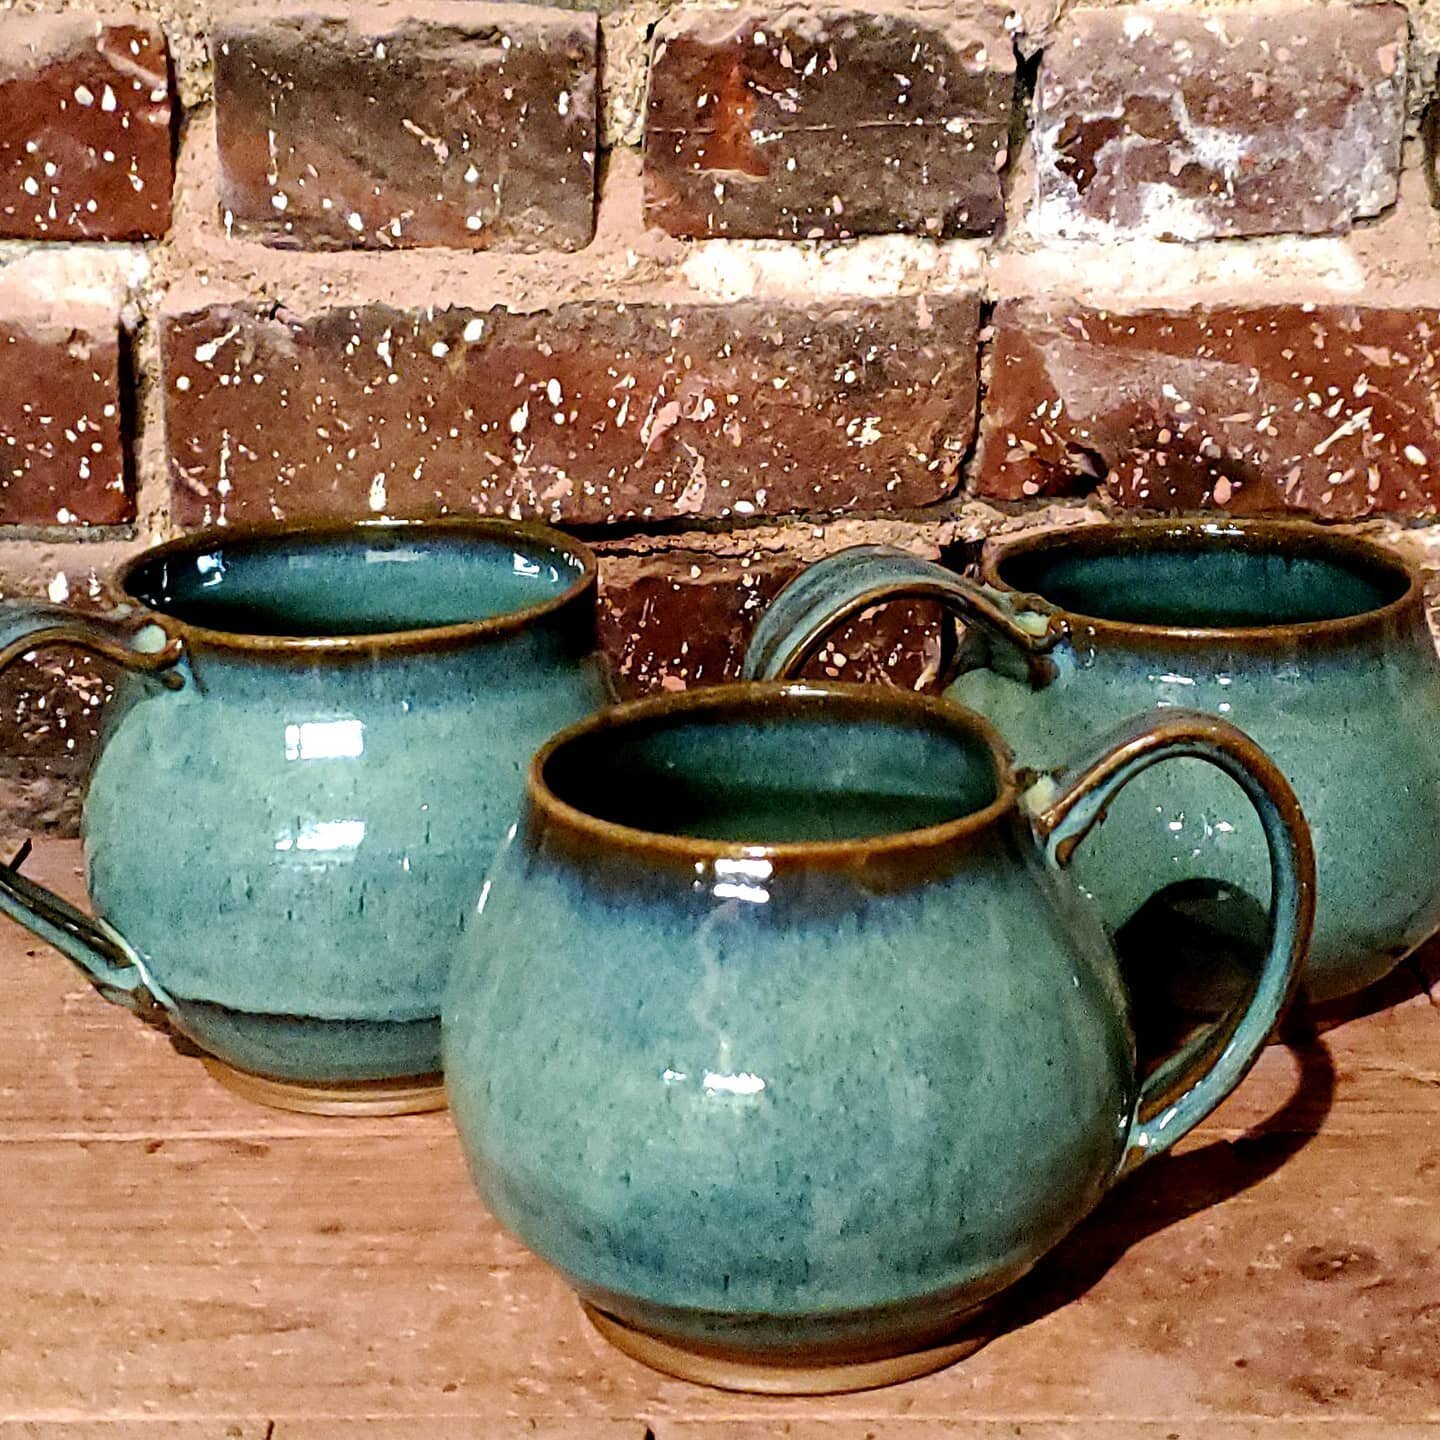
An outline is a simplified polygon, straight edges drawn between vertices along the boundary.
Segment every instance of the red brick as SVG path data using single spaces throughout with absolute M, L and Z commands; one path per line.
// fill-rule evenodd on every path
M 823 6 L 817 9 L 680 10 L 657 26 L 645 145 L 646 208 L 649 221 L 677 236 L 814 238 L 901 231 L 941 236 L 990 233 L 1004 214 L 999 173 L 1004 164 L 1014 91 L 1014 54 L 999 12 L 964 18 Z
M 167 46 L 162 32 L 152 22 L 115 23 L 84 14 L 20 15 L 0 15 L 0 237 L 30 239 L 137 239 L 162 235 L 170 225 L 172 172 L 172 107 Z
M 70 317 L 0 317 L 0 524 L 116 524 L 134 518 L 134 505 L 127 484 L 121 413 L 119 329 L 117 317 L 90 309 Z
M 1288 305 L 1127 314 L 1012 299 L 997 307 L 991 379 L 985 405 L 975 488 L 984 495 L 1007 499 L 1081 492 L 1104 480 L 1104 489 L 1122 504 L 1165 509 L 1223 508 L 1238 514 L 1296 510 L 1344 520 L 1380 512 L 1428 514 L 1440 509 L 1440 312 L 1434 309 Z
M 804 565 L 789 555 L 761 555 L 741 560 L 678 550 L 656 556 L 636 557 L 601 556 L 601 641 L 614 660 L 621 685 L 628 695 L 680 689 L 738 679 L 750 632 L 771 599 Z M 808 677 L 914 686 L 935 662 L 939 621 L 926 607 L 907 603 L 886 607 L 837 632 L 805 672 Z
M 1082 9 L 1069 12 L 1044 53 L 1033 136 L 1039 185 L 1039 228 L 1066 236 L 1103 238 L 1126 231 L 1188 239 L 1290 232 L 1321 233 L 1345 229 L 1358 217 L 1373 216 L 1395 201 L 1405 114 L 1406 11 L 1400 5 L 1293 4 L 1272 8 L 1226 10 L 1154 8 Z
M 0 754 L 36 761 L 71 760 L 87 765 L 98 748 L 98 728 L 102 709 L 113 693 L 113 683 L 105 664 L 68 650 L 46 649 L 0 673 Z
M 12 848 L 27 832 L 44 831 L 70 835 L 77 834 L 83 783 L 99 749 L 101 717 L 114 688 L 106 666 L 72 651 L 49 648 L 0 672 L 0 840 Z M 0 860 L 9 860 L 12 852 L 0 849 Z
M 573 523 L 917 506 L 945 498 L 974 432 L 977 299 L 963 295 L 797 307 L 756 301 L 723 306 L 575 304 L 528 316 L 496 310 L 403 311 L 380 306 L 268 318 L 255 307 L 221 306 L 167 317 L 162 332 L 173 516 L 179 523 L 365 514 L 510 513 Z
M 69 649 L 51 647 L 0 672 L 0 840 L 13 847 L 24 834 L 38 830 L 72 835 L 77 833 L 82 785 L 97 752 L 104 708 L 113 693 L 113 670 L 107 664 Z M 83 564 L 73 552 L 66 559 L 22 540 L 0 544 L 0 590 L 7 601 L 26 595 L 44 599 L 48 594 L 84 608 L 107 608 L 113 603 L 94 567 Z M 113 547 L 101 544 L 93 547 L 106 570 L 114 563 Z M 68 591 L 57 592 L 51 587 L 58 572 L 67 575 Z M 0 860 L 9 860 L 11 851 L 3 849 Z M 37 552 L 51 557 L 37 563 Z
M 231 227 L 281 246 L 308 248 L 446 246 L 474 249 L 584 246 L 593 234 L 597 108 L 597 17 L 519 5 L 463 2 L 412 4 L 403 15 L 292 15 L 225 23 L 217 30 L 214 47 L 221 206 Z

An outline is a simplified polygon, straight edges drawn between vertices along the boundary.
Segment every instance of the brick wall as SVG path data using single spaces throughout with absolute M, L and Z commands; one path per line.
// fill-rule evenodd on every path
M 754 613 L 803 561 L 855 540 L 885 539 L 965 561 L 988 535 L 1043 523 L 1149 510 L 1301 513 L 1378 532 L 1425 561 L 1440 544 L 1440 203 L 1432 104 L 1440 26 L 1422 7 L 1287 0 L 1262 4 L 826 4 L 602 3 L 601 12 L 480 0 L 275 0 L 262 4 L 22 2 L 0 8 L 0 589 L 98 606 L 118 558 L 183 529 L 275 517 L 471 514 L 531 515 L 580 530 L 602 549 L 605 638 L 632 689 L 675 688 L 733 675 Z M 106 691 L 103 673 L 54 655 L 0 678 L 0 829 L 70 825 Z M 819 662 L 829 672 L 916 680 L 929 660 L 921 616 L 907 612 L 843 638 Z

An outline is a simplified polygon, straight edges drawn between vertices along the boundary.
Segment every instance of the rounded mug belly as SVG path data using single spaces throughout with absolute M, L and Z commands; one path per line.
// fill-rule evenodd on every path
M 1318 870 L 1316 927 L 1303 984 L 1306 998 L 1319 1003 L 1357 990 L 1382 977 L 1440 922 L 1440 830 L 1432 820 L 1440 804 L 1440 762 L 1422 724 L 1435 688 L 1422 677 L 1378 667 L 1368 685 L 1345 692 L 1318 675 L 1312 683 L 1269 690 L 1263 676 L 1236 675 L 1223 689 L 1201 684 L 1162 689 L 1127 664 L 1118 675 L 1066 666 L 1052 687 L 1034 693 L 990 672 L 967 673 L 952 686 L 950 696 L 992 718 L 1025 764 L 1047 767 L 1124 718 L 1163 703 L 1207 709 L 1237 723 L 1271 754 L 1294 786 L 1314 838 Z M 1072 874 L 1095 900 L 1111 929 L 1118 932 L 1162 892 L 1176 896 L 1169 923 L 1180 926 L 1195 907 L 1195 882 L 1215 882 L 1256 902 L 1236 939 L 1256 966 L 1264 944 L 1263 913 L 1269 901 L 1264 835 L 1237 785 L 1199 761 L 1179 760 L 1152 769 L 1129 785 L 1075 858 Z
M 483 1195 L 494 1213 L 602 1312 L 678 1343 L 772 1359 L 797 1349 L 835 1359 L 926 1344 L 1019 1275 L 1093 1204 L 1114 1168 L 1128 1104 L 1128 1037 L 1113 995 L 1074 951 L 1039 890 L 996 867 L 959 894 L 939 885 L 923 902 L 897 897 L 823 921 L 755 921 L 740 903 L 700 919 L 682 905 L 610 902 L 541 869 L 519 874 L 508 851 L 494 872 L 483 924 L 472 927 L 446 1003 L 445 1062 L 452 1111 Z
M 438 1018 L 443 987 L 465 914 L 475 901 L 486 865 L 515 814 L 525 734 L 515 736 L 512 756 L 466 740 L 464 707 L 430 714 L 391 707 L 303 722 L 332 732 L 296 736 L 280 710 L 202 700 L 194 704 L 135 708 L 113 729 L 97 764 L 85 808 L 87 862 L 94 906 L 132 946 L 176 1005 L 177 1024 L 203 1049 L 244 1070 L 280 1077 L 343 1081 L 432 1073 L 439 1069 Z

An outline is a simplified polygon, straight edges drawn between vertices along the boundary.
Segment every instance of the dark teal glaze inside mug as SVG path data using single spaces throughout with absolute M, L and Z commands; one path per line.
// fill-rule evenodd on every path
M 42 644 L 77 644 L 123 666 L 85 802 L 83 821 L 93 923 L 10 869 L 0 870 L 0 908 L 64 950 L 108 993 L 177 1031 L 215 1061 L 229 1083 L 273 1104 L 328 1111 L 409 1109 L 440 1103 L 438 1014 L 447 967 L 483 865 L 513 820 L 529 756 L 544 737 L 610 698 L 594 635 L 594 559 L 584 548 L 544 528 L 478 521 L 212 533 L 166 546 L 132 560 L 119 578 L 130 612 L 104 618 L 15 603 L 0 616 L 0 665 Z
M 164 548 L 135 562 L 125 574 L 124 588 L 135 600 L 190 627 L 232 636 L 295 637 L 325 640 L 460 627 L 517 616 L 563 599 L 585 575 L 583 556 L 570 542 L 538 529 L 465 522 L 454 526 L 381 524 L 334 531 L 219 535 Z
M 1416 574 L 1382 546 L 1296 522 L 1158 521 L 1049 530 L 1000 544 L 988 556 L 979 582 L 899 550 L 860 546 L 812 566 L 778 597 L 755 631 L 745 673 L 760 679 L 794 675 L 840 621 L 889 598 L 924 595 L 953 610 L 969 627 L 945 693 L 991 717 L 1025 765 L 1058 764 L 1071 746 L 1146 708 L 1196 707 L 1236 722 L 1271 754 L 1295 786 L 1316 840 L 1320 887 L 1315 939 L 1303 983 L 1308 1000 L 1329 1001 L 1380 978 L 1440 925 L 1440 750 L 1433 737 L 1440 706 L 1440 672 Z M 1199 1014 L 1221 1004 L 1255 962 L 1265 903 L 1262 834 L 1234 785 L 1205 767 L 1186 764 L 1155 771 L 1117 801 L 1117 827 L 1096 837 L 1075 874 L 1144 965 L 1183 931 L 1196 940 L 1197 972 L 1173 979 L 1193 991 Z
M 1188 713 L 1118 732 L 1072 769 L 1021 785 L 997 736 L 981 718 L 943 701 L 843 686 L 727 686 L 618 707 L 571 728 L 535 757 L 519 828 L 492 868 L 446 992 L 443 1051 L 452 1112 L 479 1188 L 496 1216 L 572 1282 L 607 1336 L 652 1365 L 717 1384 L 773 1391 L 846 1390 L 924 1372 L 973 1347 L 953 1332 L 1074 1225 L 1125 1170 L 1174 1143 L 1240 1080 L 1283 1005 L 1309 936 L 1313 866 L 1303 820 L 1279 772 L 1234 728 Z M 1265 970 L 1207 1045 L 1174 1056 L 1143 1084 L 1137 1078 L 1126 1000 L 1106 936 L 1063 872 L 1078 844 L 1136 773 L 1182 754 L 1222 767 L 1247 789 L 1270 838 L 1277 897 Z
M 1058 534 L 1038 548 L 1016 542 L 993 566 L 1006 589 L 1039 594 L 1055 607 L 1070 614 L 1137 627 L 1215 630 L 1263 630 L 1347 619 L 1380 610 L 1404 598 L 1410 584 L 1402 566 L 1370 556 L 1368 550 L 1322 544 L 1311 554 L 1300 545 L 1262 547 L 1243 543 L 1254 531 L 1213 526 L 1188 533 L 1166 524 L 1167 545 L 1149 530 L 1132 542 L 1107 527 L 1103 536 L 1083 530 Z M 1176 543 L 1193 534 L 1190 544 Z

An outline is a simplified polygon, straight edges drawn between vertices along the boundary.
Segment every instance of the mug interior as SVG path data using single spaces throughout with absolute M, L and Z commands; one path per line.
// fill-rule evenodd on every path
M 259 636 L 312 637 L 383 634 L 475 623 L 513 614 L 561 597 L 585 574 L 581 557 L 521 531 L 366 527 L 333 533 L 298 533 L 207 540 L 141 560 L 124 584 L 132 598 L 183 623 L 212 631 Z
M 1187 533 L 1171 532 L 1055 536 L 1033 549 L 1022 548 L 998 561 L 999 578 L 1018 591 L 1034 593 L 1072 614 L 1112 622 L 1165 627 L 1245 629 L 1341 620 L 1375 611 L 1401 598 L 1408 590 L 1409 578 L 1401 564 L 1324 541 L 1210 530 Z
M 556 799 L 589 817 L 655 835 L 761 846 L 865 840 L 954 822 L 994 804 L 1002 789 L 994 753 L 982 732 L 929 709 L 839 697 L 827 692 L 793 693 L 760 701 L 719 699 L 698 709 L 659 709 L 581 731 L 558 744 L 543 762 L 540 779 Z

